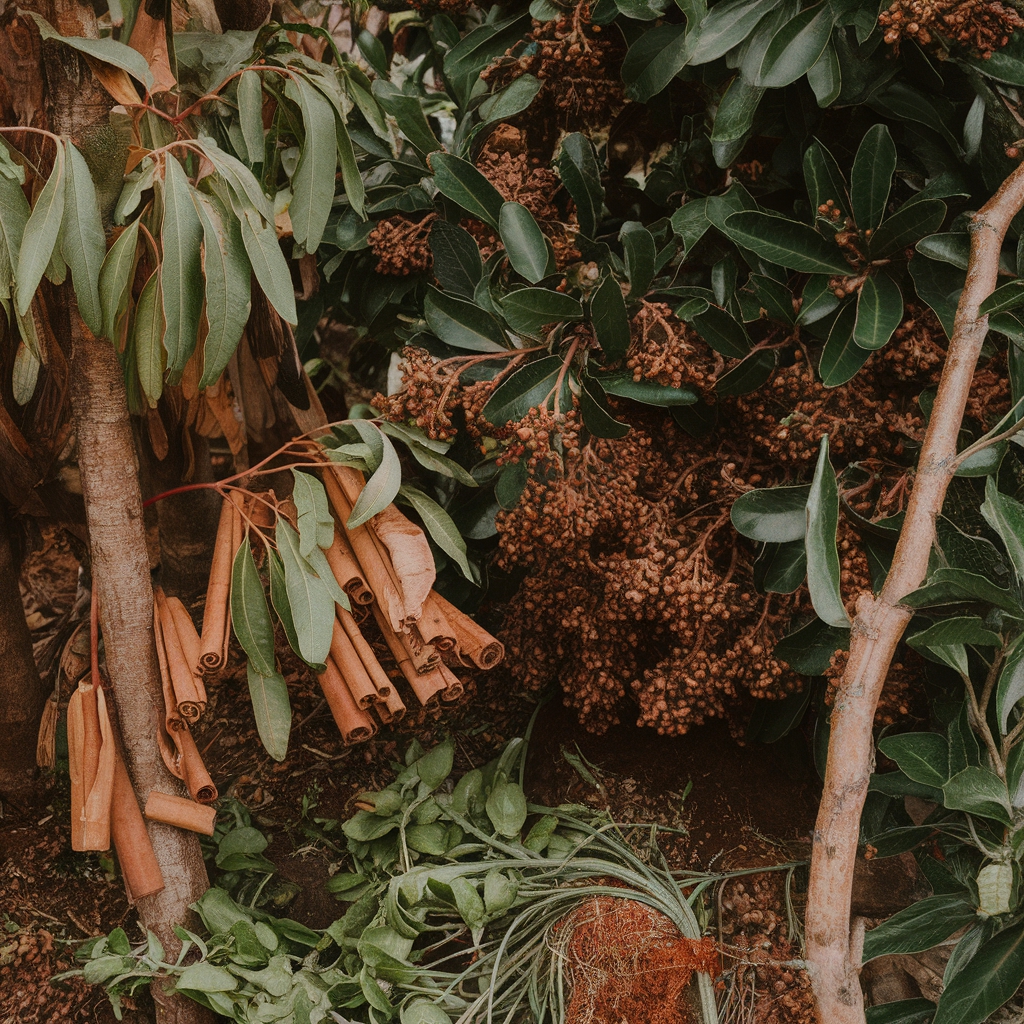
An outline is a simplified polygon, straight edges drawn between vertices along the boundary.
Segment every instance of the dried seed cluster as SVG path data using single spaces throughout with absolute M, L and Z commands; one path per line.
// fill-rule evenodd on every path
M 530 121 L 571 132 L 604 126 L 626 104 L 619 67 L 625 52 L 618 32 L 607 32 L 590 21 L 590 3 L 584 0 L 569 13 L 554 21 L 540 22 L 535 19 L 527 37 L 509 49 L 481 74 L 495 92 L 525 74 L 530 74 L 542 81 L 542 87 L 529 110 Z
M 380 221 L 368 235 L 369 248 L 377 258 L 376 272 L 383 275 L 404 276 L 429 270 L 432 266 L 432 255 L 429 243 L 430 229 L 436 214 L 431 213 L 418 219 L 400 215 Z
M 648 380 L 663 386 L 678 388 L 689 386 L 702 393 L 710 393 L 713 389 L 716 366 L 714 354 L 691 328 L 675 317 L 668 305 L 643 300 L 640 309 L 631 322 L 631 345 L 625 366 L 632 371 L 634 381 Z
M 987 60 L 994 51 L 1007 45 L 1011 36 L 1024 22 L 1015 9 L 996 0 L 894 0 L 890 7 L 879 15 L 879 23 L 884 28 L 884 41 L 897 47 L 903 38 L 915 39 L 921 46 L 943 49 L 951 42 Z

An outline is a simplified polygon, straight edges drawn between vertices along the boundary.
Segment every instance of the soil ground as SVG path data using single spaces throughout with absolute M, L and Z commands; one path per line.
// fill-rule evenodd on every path
M 586 733 L 556 697 L 539 710 L 530 744 L 527 779 L 529 799 L 547 806 L 569 801 L 609 808 L 617 820 L 652 822 L 682 831 L 665 849 L 676 867 L 757 866 L 791 860 L 793 848 L 805 847 L 813 823 L 819 784 L 805 739 L 796 732 L 775 745 L 738 746 L 724 724 L 710 724 L 682 737 L 665 737 L 624 724 L 599 737 Z M 426 747 L 449 731 L 457 739 L 456 773 L 488 761 L 512 736 L 523 735 L 536 703 L 512 696 L 499 674 L 467 687 L 467 698 L 436 721 L 407 719 L 400 732 L 383 732 L 364 746 L 345 748 L 313 680 L 296 665 L 284 664 L 295 722 L 288 758 L 278 765 L 259 746 L 242 664 L 236 657 L 218 681 L 208 685 L 209 704 L 196 740 L 221 793 L 242 801 L 271 842 L 267 855 L 277 867 L 272 899 L 288 906 L 288 916 L 322 929 L 343 909 L 322 886 L 344 857 L 329 823 L 349 816 L 357 793 L 386 785 L 392 778 L 391 762 L 400 757 L 415 734 Z M 50 783 L 49 806 L 32 815 L 0 819 L 0 966 L 0 1022 L 112 1021 L 104 994 L 78 979 L 49 983 L 52 975 L 73 966 L 73 951 L 83 939 L 123 926 L 134 942 L 143 936 L 108 855 L 72 853 L 69 848 L 66 764 L 59 761 Z M 23 578 L 27 609 L 41 641 L 51 634 L 74 603 L 77 563 L 66 541 L 48 536 L 41 552 L 29 557 Z M 132 1017 L 146 1019 L 144 1003 Z

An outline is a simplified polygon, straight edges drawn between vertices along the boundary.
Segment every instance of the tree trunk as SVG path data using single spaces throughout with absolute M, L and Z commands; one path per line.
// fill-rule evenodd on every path
M 151 790 L 182 794 L 180 782 L 169 774 L 161 758 L 156 740 L 162 697 L 152 629 L 153 596 L 146 545 L 137 465 L 120 366 L 111 346 L 90 336 L 72 304 L 71 331 L 73 345 L 71 398 L 77 427 L 78 453 L 89 531 L 94 587 L 100 601 L 100 617 L 109 672 L 129 770 L 143 803 Z M 173 959 L 180 944 L 173 932 L 174 924 L 195 925 L 188 907 L 209 885 L 196 834 L 148 821 L 148 828 L 166 885 L 162 893 L 139 900 L 138 907 L 144 926 L 157 934 Z M 153 985 L 159 1021 L 178 1024 L 208 1019 L 206 1011 L 184 997 L 170 997 L 157 985 Z
M 49 690 L 40 677 L 34 661 L 31 637 L 25 616 L 18 583 L 18 568 L 15 562 L 9 536 L 9 518 L 0 502 L 0 663 L 3 667 L 4 679 L 0 692 L 0 740 L 3 744 L 4 755 L 0 760 L 0 798 L 19 809 L 26 809 L 36 803 L 43 793 L 36 767 L 36 747 L 39 725 Z

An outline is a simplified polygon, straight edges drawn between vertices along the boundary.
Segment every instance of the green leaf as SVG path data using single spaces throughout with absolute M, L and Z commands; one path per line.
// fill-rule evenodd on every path
M 437 220 L 431 227 L 429 242 L 433 258 L 433 269 L 434 277 L 445 291 L 472 300 L 477 286 L 483 274 L 483 267 L 478 246 L 472 235 L 463 228 L 444 220 Z
M 251 268 L 245 252 L 238 220 L 216 200 L 193 190 L 192 195 L 203 232 L 201 260 L 205 283 L 206 318 L 209 327 L 204 346 L 204 363 L 199 388 L 204 389 L 217 381 L 236 349 L 250 314 L 251 306 Z
M 401 464 L 391 440 L 369 421 L 354 421 L 353 425 L 368 443 L 379 444 L 379 464 L 365 484 L 356 501 L 347 524 L 348 529 L 352 529 L 364 523 L 392 503 L 401 483 Z
M 619 238 L 623 246 L 626 274 L 630 284 L 630 299 L 634 301 L 640 299 L 647 293 L 655 273 L 656 249 L 653 236 L 643 225 L 636 221 L 626 221 L 620 230 Z
M 836 244 L 827 240 L 809 226 L 776 215 L 758 211 L 733 213 L 726 221 L 726 234 L 737 244 L 749 249 L 761 258 L 789 269 L 807 273 L 849 274 L 852 270 L 842 257 Z
M 578 221 L 581 232 L 587 237 L 595 236 L 604 198 L 604 190 L 601 180 L 601 172 L 593 146 L 589 139 L 577 132 L 565 136 L 562 140 L 556 165 L 560 176 L 576 207 Z
M 849 622 L 840 591 L 840 567 L 836 540 L 837 536 L 839 507 L 837 480 L 829 460 L 828 435 L 822 437 L 818 461 L 806 505 L 806 544 L 808 564 L 808 587 L 813 608 L 820 619 L 833 627 L 848 628 Z
M 684 40 L 687 31 L 686 26 L 675 24 L 663 24 L 639 33 L 637 39 L 630 47 L 622 63 L 621 76 L 630 99 L 644 103 L 663 91 L 688 62 L 690 56 L 689 48 Z M 752 5 L 756 0 L 745 0 Z
M 522 419 L 530 409 L 540 406 L 554 390 L 559 373 L 563 365 L 563 359 L 556 355 L 549 355 L 532 361 L 516 370 L 497 387 L 484 406 L 481 414 L 484 420 L 497 427 Z
M 908 733 L 883 738 L 879 743 L 879 748 L 887 757 L 896 762 L 902 771 L 914 781 L 940 788 L 948 781 L 949 747 L 946 737 L 936 733 Z
M 307 663 L 316 665 L 325 664 L 330 649 L 335 615 L 334 598 L 324 583 L 312 570 L 300 555 L 297 534 L 283 517 L 278 517 L 276 536 L 285 576 L 285 590 L 294 627 L 300 655 Z
M 320 480 L 310 474 L 293 469 L 294 486 L 292 496 L 298 513 L 297 522 L 300 538 L 300 554 L 306 558 L 316 546 L 326 550 L 333 543 L 335 526 L 324 487 Z
M 805 539 L 807 527 L 807 506 L 811 488 L 805 485 L 756 489 L 750 490 L 738 497 L 733 504 L 730 515 L 732 524 L 741 535 L 762 543 L 783 543 Z
M 998 680 L 996 694 L 996 711 L 1000 732 L 1007 734 L 1010 714 L 1024 696 L 1024 635 L 1017 638 L 1007 652 L 1005 661 Z
M 65 210 L 66 155 L 63 140 L 57 146 L 52 170 L 35 203 L 24 229 L 16 270 L 16 306 L 20 316 L 26 314 L 56 246 L 61 228 Z
M 74 36 L 69 37 L 60 35 L 44 18 L 34 12 L 28 11 L 38 27 L 41 39 L 58 41 L 101 62 L 120 68 L 142 83 L 150 91 L 154 85 L 154 79 L 147 60 L 136 50 L 124 43 L 116 41 L 111 38 L 89 38 Z
M 432 332 L 446 344 L 473 352 L 494 352 L 507 351 L 509 344 L 499 323 L 493 317 L 474 302 L 428 287 L 424 301 L 424 316 Z
M 949 808 L 965 811 L 972 814 L 992 818 L 1010 826 L 1012 815 L 1006 784 L 995 772 L 983 767 L 968 766 L 950 778 L 942 787 L 944 805 Z
M 690 62 L 694 64 L 705 64 L 717 59 L 750 36 L 761 19 L 778 5 L 778 0 L 727 0 L 714 5 L 701 22 L 696 31 L 696 40 Z
M 960 895 L 936 895 L 918 901 L 867 932 L 864 939 L 863 964 L 881 956 L 924 952 L 941 943 L 955 932 L 975 920 L 975 909 Z
M 483 221 L 494 229 L 498 230 L 501 208 L 504 203 L 503 197 L 477 168 L 466 160 L 450 154 L 435 152 L 429 156 L 429 164 L 434 176 L 434 182 L 440 192 L 458 205 L 473 217 Z
M 607 398 L 603 389 L 598 381 L 585 373 L 580 376 L 580 387 L 579 400 L 584 425 L 591 434 L 597 437 L 618 438 L 625 436 L 629 431 L 629 426 L 615 419 L 608 408 Z
M 458 566 L 467 580 L 476 582 L 468 561 L 466 544 L 447 511 L 421 490 L 409 485 L 402 485 L 398 493 L 406 499 L 418 514 L 428 534 L 437 544 Z
M 113 340 L 117 331 L 117 324 L 127 308 L 131 285 L 134 274 L 140 221 L 136 219 L 124 229 L 107 253 L 100 271 L 98 289 L 102 313 L 102 335 Z
M 517 333 L 529 336 L 538 336 L 546 326 L 559 322 L 579 320 L 583 318 L 583 307 L 577 299 L 559 292 L 543 288 L 524 288 L 509 293 L 501 301 L 501 312 L 509 326 Z
M 417 151 L 423 156 L 435 153 L 443 148 L 431 129 L 424 114 L 420 99 L 417 95 L 406 93 L 389 81 L 381 78 L 373 82 L 372 93 L 386 113 L 394 117 L 399 129 Z
M 1016 616 L 1021 616 L 1021 608 L 1009 591 L 999 587 L 986 578 L 961 569 L 943 567 L 934 571 L 923 586 L 905 597 L 901 602 L 913 608 L 921 608 L 978 601 L 994 605 Z
M 812 67 L 807 71 L 807 80 L 814 94 L 819 107 L 824 108 L 831 106 L 840 96 L 842 89 L 841 63 L 835 46 L 830 42 Z
M 806 555 L 805 546 L 802 539 L 780 544 L 765 544 L 754 563 L 754 581 L 758 590 L 767 593 L 793 594 L 802 584 L 806 576 Z
M 902 320 L 904 307 L 902 295 L 898 286 L 892 279 L 882 272 L 877 272 L 866 279 L 861 288 L 856 307 L 856 319 L 853 332 L 853 340 L 859 347 L 871 351 L 879 349 L 886 345 Z
M 16 179 L 0 174 L 0 300 L 12 298 L 18 261 L 24 230 L 30 214 L 30 208 L 20 184 Z M 0 154 L 7 152 L 0 141 Z
M 794 82 L 810 70 L 822 54 L 830 38 L 833 25 L 833 12 L 830 3 L 822 3 L 802 11 L 785 24 L 773 38 L 766 52 L 756 84 L 765 88 L 782 88 Z
M 896 148 L 885 124 L 875 124 L 866 132 L 857 151 L 851 174 L 851 200 L 855 222 L 861 231 L 878 229 L 884 216 L 897 161 Z
M 441 1007 L 422 998 L 418 998 L 411 1002 L 403 1004 L 400 1016 L 401 1024 L 451 1024 L 451 1018 Z
M 692 250 L 712 225 L 707 216 L 707 200 L 694 198 L 687 201 L 677 210 L 672 214 L 671 222 L 674 233 L 683 241 L 684 256 L 688 258 Z
M 274 216 L 273 204 L 249 168 L 232 155 L 219 148 L 215 140 L 207 136 L 200 135 L 197 144 L 217 170 L 229 187 L 236 205 L 236 211 L 241 218 L 245 209 L 249 207 L 258 212 L 264 221 L 273 224 Z
M 865 1009 L 866 1024 L 930 1024 L 934 1016 L 937 1004 L 925 998 L 914 998 L 875 1005 Z
M 511 84 L 489 97 L 478 108 L 481 124 L 489 124 L 508 120 L 528 108 L 539 92 L 543 83 L 533 75 L 524 74 L 513 80 Z
M 983 944 L 971 960 L 949 981 L 940 997 L 933 1024 L 981 1024 L 1013 996 L 1024 979 L 1024 922 L 1020 922 L 1000 932 Z
M 457 876 L 450 881 L 450 885 L 460 916 L 472 930 L 481 927 L 485 920 L 485 910 L 483 902 L 475 887 L 469 880 L 461 876 Z
M 497 480 L 494 491 L 495 498 L 501 509 L 510 510 L 515 508 L 519 501 L 525 488 L 528 478 L 528 468 L 525 460 L 521 460 L 504 467 Z
M 994 476 L 986 479 L 985 500 L 981 507 L 982 514 L 989 525 L 998 533 L 1006 548 L 1010 560 L 1019 579 L 1024 579 L 1024 505 L 999 491 Z
M 608 361 L 612 362 L 625 358 L 631 341 L 630 324 L 622 291 L 618 281 L 613 275 L 608 274 L 591 296 L 589 313 L 597 340 Z
M 264 747 L 273 759 L 280 762 L 286 758 L 291 725 L 292 715 L 287 686 L 283 676 L 277 671 L 265 674 L 260 672 L 250 659 L 247 665 L 247 678 L 250 697 L 260 739 Z
M 164 327 L 163 315 L 161 307 L 161 294 L 158 268 L 151 275 L 140 294 L 135 313 L 133 342 L 140 383 L 151 408 L 155 408 L 163 389 L 164 358 L 165 354 L 162 342 Z
M 251 668 L 261 675 L 268 676 L 276 672 L 274 632 L 262 584 L 254 563 L 250 544 L 247 537 L 235 553 L 233 562 L 230 597 L 232 627 L 239 642 L 248 657 Z
M 245 71 L 238 79 L 236 94 L 240 126 L 248 157 L 249 164 L 263 164 L 265 155 L 265 142 L 262 118 L 262 107 L 263 103 L 262 84 L 259 74 L 254 71 Z
M 869 252 L 873 259 L 886 257 L 901 249 L 914 245 L 922 238 L 935 232 L 940 226 L 946 214 L 946 204 L 937 199 L 925 199 L 906 203 L 890 217 L 883 221 L 881 225 L 872 235 L 869 245 Z
M 628 369 L 606 373 L 594 374 L 594 378 L 607 394 L 629 399 L 648 405 L 665 408 L 693 405 L 699 401 L 700 396 L 690 387 L 675 388 L 661 385 L 645 379 L 634 381 L 633 372 Z
M 870 351 L 855 343 L 854 336 L 857 307 L 851 302 L 844 306 L 833 323 L 828 339 L 820 357 L 818 371 L 823 384 L 827 387 L 834 387 L 844 384 L 854 377 L 870 356 Z
M 815 140 L 805 151 L 803 161 L 803 173 L 814 220 L 818 218 L 818 208 L 831 199 L 840 212 L 841 216 L 847 215 L 851 209 L 846 183 L 834 157 L 819 141 Z
M 729 358 L 743 359 L 750 351 L 751 346 L 745 328 L 725 310 L 718 306 L 710 305 L 704 312 L 692 317 L 692 323 L 701 337 L 712 349 Z
M 255 276 L 270 303 L 282 318 L 294 326 L 298 321 L 291 275 L 287 263 L 281 250 L 273 223 L 263 224 L 256 210 L 250 209 L 244 211 L 239 221 L 243 243 Z
M 298 639 L 294 624 L 288 599 L 283 565 L 280 556 L 272 549 L 267 550 L 267 565 L 270 584 L 270 591 L 272 604 L 291 648 L 300 658 Z
M 750 130 L 765 90 L 749 84 L 738 74 L 729 84 L 716 112 L 711 137 L 715 159 L 719 167 L 727 166 L 737 157 Z
M 340 116 L 336 116 L 335 121 L 338 162 L 340 163 L 343 185 L 352 210 L 361 218 L 365 216 L 365 185 L 357 163 L 355 152 L 346 123 Z
M 12 392 L 15 403 L 19 406 L 24 406 L 31 400 L 36 388 L 41 362 L 28 346 L 23 342 L 19 344 L 16 354 L 12 375 Z
M 502 206 L 499 217 L 499 233 L 508 258 L 514 270 L 534 285 L 554 271 L 554 257 L 550 245 L 530 211 L 519 203 L 505 202 Z
M 410 452 L 419 464 L 432 472 L 438 473 L 469 487 L 478 487 L 478 483 L 474 477 L 456 461 L 438 453 L 414 441 L 406 441 L 407 445 Z M 382 423 L 380 428 L 388 432 L 388 426 Z
M 60 233 L 61 253 L 72 274 L 78 308 L 84 322 L 94 334 L 102 334 L 103 318 L 98 288 L 100 271 L 106 255 L 106 245 L 94 183 L 86 160 L 75 146 L 68 143 L 65 150 L 67 158 L 62 229 Z
M 324 95 L 312 86 L 301 76 L 295 76 L 289 82 L 288 93 L 294 87 L 302 115 L 305 132 L 299 161 L 292 178 L 293 195 L 289 208 L 295 242 L 302 246 L 306 252 L 315 252 L 321 241 L 334 198 L 337 162 L 337 142 L 334 110 Z
M 492 788 L 486 802 L 486 813 L 499 834 L 508 838 L 517 838 L 527 818 L 527 803 L 522 788 L 516 783 L 499 779 Z
M 1024 279 L 1015 279 L 994 290 L 982 303 L 979 310 L 981 315 L 993 314 L 1017 308 L 1024 304 Z
M 199 962 L 187 966 L 176 981 L 175 985 L 178 990 L 194 991 L 207 993 L 212 992 L 231 992 L 237 988 L 237 980 L 227 969 L 203 962 Z
M 822 675 L 828 667 L 834 653 L 838 650 L 847 648 L 849 641 L 849 629 L 837 629 L 828 626 L 819 619 L 812 619 L 809 623 L 781 639 L 776 646 L 776 656 L 788 663 L 793 670 L 805 675 Z
M 165 324 L 164 343 L 167 353 L 168 383 L 180 384 L 182 373 L 196 346 L 203 301 L 203 283 L 201 265 L 202 227 L 186 174 L 176 159 L 169 155 L 165 160 L 161 237 L 163 260 L 160 266 L 162 301 Z

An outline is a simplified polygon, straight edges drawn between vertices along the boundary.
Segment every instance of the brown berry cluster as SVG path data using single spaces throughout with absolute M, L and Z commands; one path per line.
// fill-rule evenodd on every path
M 1019 13 L 1011 6 L 995 0 L 894 0 L 890 7 L 879 15 L 879 23 L 884 28 L 884 40 L 896 48 L 904 37 L 914 39 L 923 47 L 932 47 L 943 51 L 952 43 L 987 60 L 995 50 L 1005 47 L 1014 31 L 1024 23 Z
M 531 122 L 551 125 L 568 132 L 606 126 L 626 102 L 619 68 L 625 52 L 620 34 L 590 22 L 590 0 L 582 0 L 571 12 L 554 21 L 542 22 L 534 20 L 528 36 L 508 50 L 483 72 L 481 76 L 496 92 L 524 74 L 530 74 L 542 81 L 542 87 L 529 112 Z
M 626 365 L 633 373 L 634 381 L 648 380 L 663 386 L 678 388 L 690 386 L 702 393 L 710 393 L 713 389 L 717 361 L 713 352 L 694 331 L 675 316 L 667 304 L 643 301 L 631 324 L 631 345 Z
M 383 275 L 404 276 L 429 270 L 432 265 L 432 255 L 429 243 L 431 225 L 436 215 L 431 212 L 418 220 L 401 215 L 380 221 L 368 235 L 369 248 L 377 258 L 376 272 Z
M 899 723 L 906 724 L 908 717 L 924 720 L 929 716 L 922 683 L 924 676 L 924 662 L 921 656 L 911 649 L 902 645 L 897 651 L 889 668 L 880 698 L 875 712 L 874 725 L 876 729 L 893 726 Z M 832 707 L 849 660 L 849 651 L 838 650 L 833 655 L 825 676 L 828 684 L 825 697 L 826 705 Z
M 502 124 L 496 128 L 482 148 L 475 164 L 505 200 L 519 203 L 529 210 L 552 245 L 557 267 L 562 270 L 581 259 L 575 244 L 578 227 L 574 206 L 563 189 L 559 177 L 549 168 L 539 166 L 528 156 L 525 133 L 510 125 Z M 471 220 L 465 224 L 477 241 L 485 260 L 502 247 L 500 240 L 491 228 L 479 221 Z
M 473 382 L 465 386 L 461 380 L 460 369 L 468 360 L 455 360 L 440 364 L 425 350 L 407 346 L 402 353 L 402 388 L 393 395 L 376 394 L 372 403 L 386 420 L 397 423 L 410 423 L 422 429 L 433 440 L 453 440 L 462 427 L 477 438 L 481 432 L 481 412 L 495 385 L 492 381 Z M 460 409 L 466 418 L 463 424 L 456 424 L 453 418 Z
M 577 433 L 539 432 L 530 424 L 529 475 L 526 491 L 515 509 L 498 515 L 499 564 L 507 570 L 521 565 L 532 568 L 507 614 L 505 628 L 510 668 L 518 682 L 535 689 L 558 679 L 585 726 L 599 733 L 618 721 L 623 698 L 631 694 L 638 708 L 638 722 L 666 734 L 681 733 L 710 717 L 734 718 L 739 694 L 779 698 L 799 687 L 799 679 L 771 655 L 775 640 L 784 633 L 796 598 L 756 595 L 750 565 L 751 552 L 730 529 L 725 494 L 734 493 L 730 482 L 711 472 L 697 472 L 705 462 L 671 421 L 651 415 L 621 440 L 591 438 L 581 445 Z

